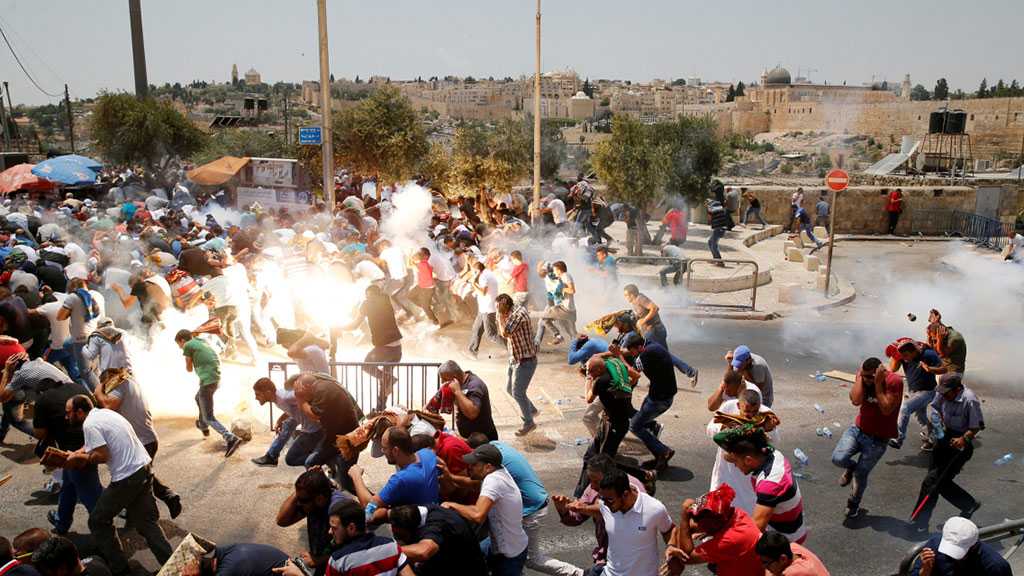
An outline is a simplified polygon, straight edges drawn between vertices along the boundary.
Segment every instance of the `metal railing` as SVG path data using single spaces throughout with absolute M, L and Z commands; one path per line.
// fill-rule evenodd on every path
M 1024 543 L 1024 518 L 1015 520 L 1009 520 L 999 524 L 985 527 L 979 529 L 979 539 L 983 541 L 996 541 L 1011 537 L 1018 537 L 1016 542 L 1003 552 L 1003 557 L 1008 560 Z M 901 562 L 898 571 L 895 576 L 909 576 L 914 564 L 925 545 L 924 541 L 911 548 Z
M 400 362 L 396 363 L 384 362 L 330 362 L 331 373 L 352 396 L 365 414 L 376 408 L 380 390 L 381 378 L 390 373 L 393 380 L 392 387 L 387 404 L 400 406 L 406 409 L 421 409 L 435 394 L 441 385 L 438 369 L 441 363 L 415 362 Z M 268 362 L 268 378 L 281 384 L 291 376 L 299 373 L 297 364 L 290 362 Z
M 911 213 L 911 229 L 914 234 L 937 235 L 962 238 L 979 246 L 996 250 L 1002 250 L 1008 242 L 1008 236 L 1014 225 L 974 213 L 958 210 L 922 209 L 914 209 Z
M 752 311 L 756 309 L 756 302 L 759 274 L 759 265 L 755 260 L 737 259 L 693 258 L 688 261 L 688 265 L 686 271 L 686 289 L 690 290 L 692 283 L 692 274 L 695 263 L 702 263 L 719 264 L 717 263 L 730 264 L 749 265 L 753 267 L 751 291 L 751 299 L 749 305 L 730 304 L 724 304 L 700 302 L 701 306 L 711 307 L 748 309 Z M 721 280 L 730 280 L 734 275 Z

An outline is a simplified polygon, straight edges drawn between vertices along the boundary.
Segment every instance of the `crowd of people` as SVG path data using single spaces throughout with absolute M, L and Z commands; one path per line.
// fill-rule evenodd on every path
M 716 574 L 828 574 L 811 549 L 796 468 L 780 447 L 773 380 L 768 361 L 743 344 L 723 355 L 721 381 L 708 398 L 708 437 L 719 448 L 707 493 L 682 502 L 677 516 L 654 496 L 657 481 L 676 453 L 661 437 L 678 389 L 677 371 L 695 388 L 700 373 L 672 350 L 660 306 L 634 283 L 622 287 L 622 305 L 585 328 L 578 327 L 578 287 L 566 261 L 583 262 L 575 272 L 618 280 L 607 227 L 618 218 L 627 220 L 630 252 L 650 240 L 635 207 L 605 203 L 585 179 L 533 206 L 516 193 L 447 200 L 436 194 L 419 230 L 387 233 L 388 220 L 403 211 L 396 189 L 367 194 L 358 178 L 342 176 L 337 207 L 314 204 L 306 215 L 252 205 L 235 212 L 186 189 L 134 199 L 115 188 L 100 202 L 69 196 L 52 202 L 8 200 L 0 280 L 1 442 L 12 427 L 30 436 L 59 496 L 49 533 L 35 528 L 0 546 L 0 575 L 128 574 L 130 561 L 114 526 L 121 513 L 162 564 L 173 551 L 160 525 L 161 501 L 173 519 L 189 504 L 153 474 L 159 439 L 126 339 L 174 341 L 196 379 L 196 427 L 205 437 L 211 428 L 224 439 L 224 457 L 232 457 L 243 439 L 216 419 L 214 403 L 225 362 L 255 364 L 266 350 L 283 351 L 300 369 L 281 384 L 262 377 L 251 385 L 254 400 L 281 409 L 271 443 L 253 466 L 295 466 L 299 474 L 276 516 L 278 527 L 306 524 L 308 549 L 288 552 L 247 542 L 218 546 L 197 562 L 196 574 L 234 576 L 275 573 L 291 576 L 455 573 L 517 575 L 529 568 L 549 575 L 679 575 L 688 564 L 713 564 Z M 953 480 L 972 455 L 972 441 L 985 429 L 979 400 L 964 384 L 965 340 L 933 310 L 925 343 L 907 338 L 889 346 L 889 362 L 866 358 L 849 395 L 859 414 L 832 454 L 844 486 L 853 483 L 847 515 L 858 516 L 869 473 L 888 448 L 901 448 L 913 413 L 932 461 L 913 515 L 925 531 L 938 495 L 954 502 L 962 514 L 922 556 L 920 574 L 953 574 L 965 561 L 998 564 L 970 532 L 969 517 L 981 505 Z M 539 411 L 528 393 L 542 348 L 557 351 L 578 367 L 588 407 L 583 420 L 593 434 L 573 493 L 550 494 L 525 456 L 498 433 L 489 384 L 462 364 L 478 359 L 485 337 L 508 356 L 504 390 L 514 399 L 522 422 L 514 438 L 535 432 Z M 416 324 L 439 330 L 471 320 L 469 340 L 459 359 L 448 359 L 438 367 L 439 389 L 422 407 L 396 403 L 404 340 Z M 541 546 L 540 525 L 552 506 L 564 525 L 595 524 L 593 563 L 581 567 L 547 556 Z M 331 374 L 337 350 L 358 338 L 369 345 L 364 368 L 377 387 L 366 405 Z M 68 537 L 78 503 L 86 509 L 95 555 L 83 560 Z M 369 486 L 358 460 L 366 447 L 395 470 L 381 486 Z M 673 206 L 662 221 L 670 236 L 662 251 L 681 247 L 686 237 L 686 213 Z M 547 252 L 576 254 L 560 261 L 532 257 L 529 221 L 550 232 Z M 622 457 L 618 448 L 631 431 L 653 457 L 643 463 Z M 170 329 L 171 319 L 183 314 L 200 320 L 192 328 Z M 711 202 L 713 252 L 717 253 L 716 201 Z M 337 301 L 331 290 L 354 286 Z M 110 473 L 105 487 L 99 478 L 101 465 Z M 647 391 L 633 406 L 643 377 Z M 23 412 L 29 402 L 34 406 L 31 424 Z M 454 414 L 454 429 L 447 428 L 444 414 Z

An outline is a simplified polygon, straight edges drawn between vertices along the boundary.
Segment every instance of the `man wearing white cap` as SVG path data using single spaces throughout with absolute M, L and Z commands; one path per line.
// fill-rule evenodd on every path
M 1012 570 L 1008 562 L 990 545 L 979 540 L 979 531 L 977 526 L 970 520 L 957 516 L 946 521 L 941 535 L 935 535 L 925 543 L 912 572 L 912 576 L 951 576 L 955 574 L 973 574 L 991 576 L 1012 576 Z

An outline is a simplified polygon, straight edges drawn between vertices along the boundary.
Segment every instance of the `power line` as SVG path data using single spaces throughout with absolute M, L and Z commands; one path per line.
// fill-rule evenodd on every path
M 33 85 L 42 93 L 52 98 L 62 98 L 62 94 L 53 94 L 48 92 L 41 87 L 31 75 L 21 61 L 3 30 L 0 26 L 0 34 L 20 68 Z

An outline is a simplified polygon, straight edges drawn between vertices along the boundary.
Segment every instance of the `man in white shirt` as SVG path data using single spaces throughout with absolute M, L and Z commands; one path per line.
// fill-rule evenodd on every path
M 391 298 L 393 303 L 397 304 L 410 318 L 416 318 L 415 307 L 409 298 L 409 294 L 414 284 L 414 279 L 408 268 L 408 260 L 403 250 L 393 245 L 386 239 L 381 239 L 376 243 L 380 259 L 387 269 L 389 279 L 386 285 L 387 291 Z
M 166 563 L 173 550 L 158 523 L 159 513 L 153 493 L 153 477 L 150 466 L 151 459 L 129 422 L 116 411 L 95 407 L 87 396 L 79 395 L 69 399 L 65 407 L 68 420 L 73 426 L 82 426 L 84 438 L 84 447 L 68 456 L 65 467 L 74 469 L 90 464 L 107 463 L 112 480 L 103 491 L 90 515 L 88 523 L 91 532 L 104 558 L 108 561 L 113 574 L 119 576 L 128 573 L 128 559 L 113 523 L 114 518 L 124 509 L 127 513 L 127 520 L 144 539 L 160 564 Z
M 620 470 L 612 470 L 601 479 L 599 492 L 601 500 L 600 506 L 578 505 L 576 511 L 603 520 L 608 539 L 607 560 L 602 576 L 653 576 L 658 574 L 662 556 L 659 552 L 658 535 L 667 543 L 674 527 L 673 519 L 661 502 L 631 486 L 628 476 Z
M 472 282 L 477 304 L 477 314 L 471 329 L 471 340 L 468 350 L 470 355 L 475 359 L 479 351 L 481 338 L 485 331 L 489 339 L 496 344 L 504 346 L 504 341 L 498 332 L 496 300 L 499 292 L 499 286 L 497 276 L 492 272 L 481 262 L 476 262 L 474 266 L 476 273 L 476 279 Z
M 522 518 L 523 505 L 521 493 L 510 473 L 502 466 L 502 454 L 493 444 L 482 444 L 472 452 L 463 456 L 463 462 L 467 464 L 470 477 L 482 482 L 477 502 L 471 506 L 449 502 L 442 503 L 442 507 L 453 510 L 472 523 L 480 525 L 486 520 L 489 526 L 491 542 L 488 559 L 492 574 L 511 575 L 522 574 L 527 555 L 528 537 L 523 527 Z
M 456 322 L 459 316 L 457 309 L 453 301 L 451 290 L 451 285 L 458 275 L 453 264 L 451 257 L 452 253 L 447 250 L 447 236 L 440 243 L 445 250 L 437 249 L 431 251 L 431 255 L 428 261 L 433 270 L 435 282 L 434 298 L 436 311 L 443 312 L 449 322 Z
M 35 309 L 46 317 L 50 326 L 50 346 L 43 356 L 45 360 L 53 364 L 60 364 L 72 379 L 86 386 L 85 382 L 81 378 L 77 362 L 74 356 L 71 344 L 68 340 L 70 334 L 69 319 L 59 320 L 57 316 L 63 306 L 63 300 L 66 295 L 62 293 L 53 293 L 57 300 L 41 305 Z
M 546 197 L 545 201 L 540 210 L 542 214 L 551 214 L 554 225 L 557 229 L 563 229 L 567 220 L 565 203 L 553 194 L 551 194 Z

